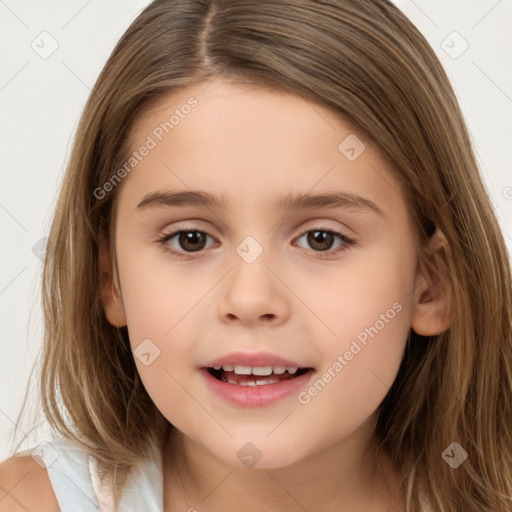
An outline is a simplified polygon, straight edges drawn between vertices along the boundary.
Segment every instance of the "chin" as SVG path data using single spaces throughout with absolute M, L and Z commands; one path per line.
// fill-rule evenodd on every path
M 269 443 L 257 443 L 247 442 L 240 447 L 235 449 L 236 452 L 234 457 L 230 457 L 226 459 L 226 452 L 215 454 L 215 451 L 212 453 L 226 463 L 239 468 L 256 469 L 275 469 L 284 468 L 298 462 L 302 458 L 295 448 L 292 447 L 287 451 L 282 450 L 278 451 Z

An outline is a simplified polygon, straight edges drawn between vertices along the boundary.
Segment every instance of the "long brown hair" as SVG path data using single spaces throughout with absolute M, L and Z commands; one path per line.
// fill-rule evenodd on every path
M 99 201 L 92 192 L 110 180 L 127 159 L 129 134 L 134 122 L 155 98 L 219 76 L 290 92 L 327 107 L 355 125 L 383 151 L 407 192 L 405 197 L 422 251 L 419 263 L 433 273 L 442 272 L 453 292 L 452 326 L 440 336 L 422 337 L 411 330 L 402 364 L 395 382 L 379 409 L 376 437 L 402 472 L 408 512 L 420 511 L 422 494 L 428 497 L 434 510 L 476 512 L 511 510 L 512 504 L 512 289 L 509 255 L 482 181 L 459 105 L 444 70 L 427 41 L 402 12 L 387 0 L 271 0 L 158 0 L 146 7 L 122 36 L 98 78 L 81 117 L 49 236 L 51 245 L 44 264 L 43 295 L 45 330 L 40 383 L 43 410 L 53 430 L 75 441 L 114 474 L 117 500 L 130 473 L 149 453 L 150 439 L 162 444 L 171 427 L 146 393 L 135 367 L 126 328 L 116 329 L 107 322 L 100 298 L 98 247 L 101 232 L 112 243 L 117 187 Z M 468 452 L 468 459 L 455 470 L 442 460 L 441 454 L 455 440 Z M 439 228 L 449 241 L 445 261 L 432 260 L 428 237 Z

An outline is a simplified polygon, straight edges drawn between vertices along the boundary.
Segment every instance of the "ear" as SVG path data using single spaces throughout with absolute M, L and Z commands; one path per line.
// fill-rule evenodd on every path
M 447 240 L 442 232 L 437 227 L 430 239 L 430 244 L 424 248 L 422 271 L 418 272 L 413 297 L 413 305 L 411 319 L 411 326 L 417 334 L 425 336 L 439 335 L 450 327 L 452 318 L 452 292 L 447 273 L 447 253 L 449 249 Z
M 117 327 L 122 327 L 127 325 L 123 302 L 115 284 L 112 273 L 112 263 L 109 249 L 109 245 L 103 232 L 101 232 L 99 242 L 99 279 L 100 283 L 101 299 L 107 319 L 112 326 Z

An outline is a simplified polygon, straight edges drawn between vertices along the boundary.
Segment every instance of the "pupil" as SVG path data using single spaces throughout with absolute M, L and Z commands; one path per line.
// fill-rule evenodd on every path
M 186 231 L 179 234 L 179 242 L 183 249 L 188 250 L 186 249 L 193 251 L 197 250 L 201 250 L 204 246 L 205 240 L 205 236 L 198 231 Z M 200 247 L 194 246 L 194 244 L 198 244 L 198 239 L 201 242 Z M 192 245 L 190 248 L 190 244 Z
M 320 251 L 324 251 L 329 249 L 331 247 L 333 239 L 333 234 L 326 231 L 313 231 L 308 234 L 308 243 L 310 243 L 311 247 L 315 248 Z M 326 243 L 325 242 L 327 239 L 328 243 L 328 247 L 322 246 L 322 242 Z

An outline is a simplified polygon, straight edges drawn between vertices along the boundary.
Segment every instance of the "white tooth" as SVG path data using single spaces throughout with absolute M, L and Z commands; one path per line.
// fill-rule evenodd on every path
M 221 366 L 214 366 L 213 368 L 216 370 L 220 370 L 221 368 Z
M 233 371 L 234 367 L 231 365 L 222 365 L 222 369 L 225 371 Z
M 267 366 L 263 367 L 252 367 L 252 373 L 253 375 L 262 376 L 267 376 L 272 374 L 272 370 L 273 370 L 271 366 Z
M 250 375 L 251 373 L 251 367 L 249 366 L 236 365 L 234 368 L 234 370 L 235 374 L 246 375 Z
M 266 379 L 264 380 L 257 380 L 256 383 L 258 385 L 263 385 L 270 384 L 278 382 L 281 382 L 277 379 Z
M 276 366 L 274 366 L 273 369 L 273 373 L 276 374 L 282 374 L 286 371 L 286 367 Z
M 291 374 L 297 373 L 296 372 L 298 368 L 296 367 L 286 367 L 286 370 Z

